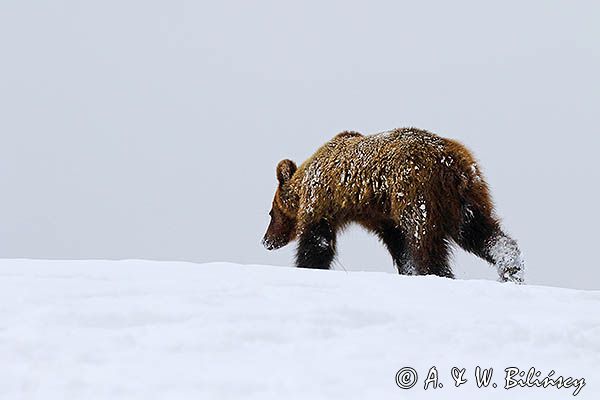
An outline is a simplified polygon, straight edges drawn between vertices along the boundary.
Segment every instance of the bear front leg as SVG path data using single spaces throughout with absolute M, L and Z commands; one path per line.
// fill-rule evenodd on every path
M 325 269 L 330 269 L 331 264 L 335 256 L 335 245 L 336 237 L 335 232 L 332 227 L 327 221 L 323 219 L 317 223 L 310 225 L 303 229 L 299 238 L 296 257 L 296 266 L 300 268 Z

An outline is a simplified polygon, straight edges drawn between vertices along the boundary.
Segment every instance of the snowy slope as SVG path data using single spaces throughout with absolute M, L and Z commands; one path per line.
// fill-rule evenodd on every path
M 51 261 L 0 260 L 0 399 L 356 399 L 483 398 L 570 399 L 575 388 L 503 388 L 505 367 L 536 368 L 545 376 L 552 370 L 566 377 L 585 378 L 585 385 L 576 398 L 600 399 L 600 292 L 504 284 L 487 281 L 454 281 L 431 277 L 402 277 L 391 274 L 302 270 L 218 263 L 197 265 L 188 263 L 135 261 Z M 396 371 L 411 365 L 419 374 L 418 385 L 403 391 L 395 384 Z M 477 365 L 485 368 L 494 367 L 493 381 L 499 388 L 476 388 L 474 370 Z M 443 388 L 423 390 L 423 381 L 429 369 L 436 365 Z M 468 382 L 456 389 L 449 373 L 453 366 L 464 368 Z

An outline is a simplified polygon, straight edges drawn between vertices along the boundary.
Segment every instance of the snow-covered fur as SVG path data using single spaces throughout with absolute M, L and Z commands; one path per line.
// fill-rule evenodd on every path
M 461 144 L 426 131 L 413 128 L 402 128 L 367 136 L 354 132 L 342 132 L 321 147 L 298 168 L 292 160 L 282 160 L 277 167 L 278 186 L 271 211 L 271 222 L 263 241 L 268 250 L 278 248 L 298 238 L 297 266 L 328 269 L 335 256 L 336 233 L 349 223 L 356 222 L 377 235 L 389 250 L 401 274 L 432 274 L 448 277 L 453 276 L 449 263 L 449 246 L 452 241 L 497 266 L 502 280 L 522 282 L 523 263 L 516 243 L 503 232 L 495 215 L 488 187 L 472 154 Z
M 524 279 L 524 262 L 522 254 L 515 240 L 503 234 L 498 234 L 498 235 L 490 239 L 487 245 L 487 251 L 498 271 L 501 281 L 511 281 L 519 283 L 522 283 Z

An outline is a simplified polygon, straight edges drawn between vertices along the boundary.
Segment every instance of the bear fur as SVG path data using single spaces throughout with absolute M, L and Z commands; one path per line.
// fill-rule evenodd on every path
M 349 223 L 357 223 L 377 235 L 388 249 L 400 274 L 413 275 L 432 274 L 447 277 L 454 277 L 449 262 L 451 242 L 495 265 L 502 281 L 523 282 L 524 264 L 517 243 L 503 232 L 495 214 L 488 187 L 472 154 L 459 142 L 414 128 L 402 128 L 367 136 L 351 131 L 341 132 L 320 148 L 298 168 L 292 160 L 283 160 L 278 164 L 276 172 L 278 183 L 270 214 L 271 221 L 263 240 L 265 247 L 271 250 L 284 246 L 293 240 L 298 239 L 296 262 L 297 267 L 329 269 L 335 256 L 336 234 Z

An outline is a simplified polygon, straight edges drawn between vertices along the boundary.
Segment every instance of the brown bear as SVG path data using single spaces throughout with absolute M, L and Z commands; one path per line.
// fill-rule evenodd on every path
M 306 268 L 329 269 L 335 255 L 336 233 L 350 223 L 354 222 L 375 233 L 388 249 L 400 274 L 411 275 L 432 274 L 445 277 L 454 277 L 448 262 L 451 242 L 495 265 L 502 281 L 523 282 L 524 264 L 517 243 L 502 231 L 499 221 L 495 215 L 488 187 L 472 154 L 460 143 L 423 130 L 412 128 L 402 128 L 367 136 L 354 132 L 342 132 L 326 143 L 298 168 L 292 160 L 283 160 L 276 166 L 278 185 L 270 211 L 271 221 L 262 242 L 269 251 L 281 247 L 298 238 L 296 266 Z

